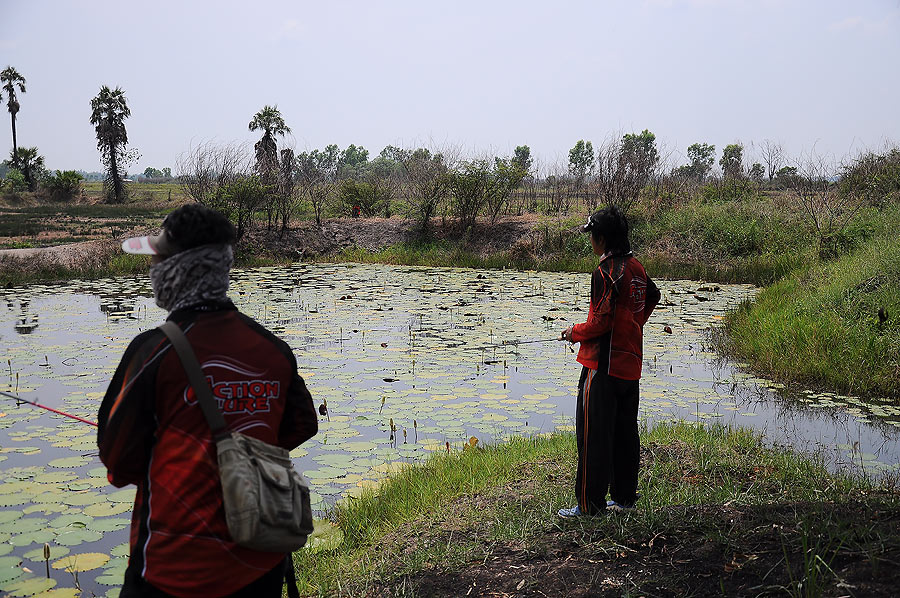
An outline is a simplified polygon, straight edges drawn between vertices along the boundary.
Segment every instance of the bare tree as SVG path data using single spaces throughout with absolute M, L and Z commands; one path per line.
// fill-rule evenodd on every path
M 177 162 L 178 179 L 185 194 L 202 204 L 221 212 L 235 224 L 238 238 L 242 238 L 244 234 L 252 225 L 254 214 L 267 198 L 267 189 L 257 176 L 251 174 L 253 167 L 253 157 L 244 146 L 232 144 L 218 145 L 211 143 L 204 143 L 182 155 Z
M 782 147 L 779 143 L 766 139 L 760 148 L 761 158 L 768 172 L 768 178 L 770 182 L 774 179 L 775 175 L 784 163 L 785 155 Z
M 407 193 L 408 215 L 416 218 L 419 222 L 423 233 L 428 234 L 431 217 L 436 213 L 441 203 L 447 195 L 449 190 L 449 173 L 453 161 L 442 152 L 434 151 L 424 147 L 413 150 L 403 150 L 397 157 L 403 169 L 405 188 Z
M 252 166 L 252 159 L 244 146 L 235 144 L 217 145 L 210 142 L 205 142 L 183 154 L 179 158 L 176 165 L 178 180 L 184 193 L 198 202 L 214 209 L 221 209 L 223 200 L 221 191 L 224 186 L 250 173 Z
M 547 214 L 557 214 L 569 212 L 571 199 L 575 193 L 575 183 L 568 173 L 567 168 L 559 163 L 555 165 L 547 167 L 543 181 L 544 192 L 547 199 L 546 210 Z
M 616 206 L 626 214 L 646 186 L 658 176 L 659 154 L 655 144 L 655 135 L 646 130 L 639 134 L 616 135 L 609 138 L 599 147 L 594 179 L 592 184 L 598 197 L 610 205 Z
M 821 156 L 811 154 L 800 160 L 796 175 L 791 178 L 790 184 L 798 206 L 817 237 L 819 254 L 823 257 L 832 257 L 839 254 L 845 249 L 842 234 L 848 224 L 863 203 L 858 195 L 840 193 L 837 183 L 838 168 Z

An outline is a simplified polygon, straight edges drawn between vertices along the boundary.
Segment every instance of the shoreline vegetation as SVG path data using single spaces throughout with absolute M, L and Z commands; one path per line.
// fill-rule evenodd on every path
M 555 511 L 572 505 L 576 439 L 568 432 L 513 439 L 483 448 L 476 443 L 437 452 L 423 465 L 401 467 L 380 485 L 338 503 L 329 515 L 336 527 L 323 526 L 293 558 L 303 595 L 378 596 L 654 596 L 819 595 L 891 596 L 900 582 L 900 494 L 896 480 L 879 480 L 827 471 L 817 456 L 765 445 L 757 434 L 746 430 L 681 422 L 657 424 L 642 430 L 640 498 L 634 511 L 561 522 Z
M 843 231 L 841 252 L 823 256 L 812 235 L 785 206 L 784 195 L 778 194 L 713 203 L 701 198 L 665 209 L 637 203 L 630 217 L 636 254 L 655 279 L 687 279 L 719 283 L 746 283 L 766 287 L 755 302 L 744 305 L 725 319 L 725 333 L 716 340 L 719 349 L 780 382 L 794 382 L 846 394 L 883 399 L 900 399 L 900 274 L 897 263 L 900 204 L 860 207 Z M 268 230 L 260 225 L 247 231 L 236 249 L 236 268 L 308 262 L 353 262 L 403 265 L 589 272 L 596 264 L 585 235 L 578 233 L 579 217 L 527 215 L 496 220 L 478 219 L 464 227 L 452 219 L 433 218 L 426 236 L 411 220 L 400 218 L 333 218 L 317 223 L 299 218 L 285 231 Z M 0 207 L 8 215 L 0 233 L 11 239 L 9 230 L 52 228 L 52 215 L 78 225 L 62 238 L 91 241 L 42 250 L 26 258 L 0 254 L 0 289 L 53 280 L 144 274 L 150 262 L 145 257 L 122 254 L 115 238 L 156 230 L 163 215 L 185 201 L 181 199 L 136 205 L 129 221 L 127 206 L 79 205 Z M 33 241 L 16 240 L 22 253 L 46 243 L 33 234 Z

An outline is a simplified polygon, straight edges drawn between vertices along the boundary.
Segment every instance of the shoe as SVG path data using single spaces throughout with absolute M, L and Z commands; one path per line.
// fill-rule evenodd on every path
M 586 516 L 580 509 L 577 505 L 571 508 L 563 508 L 558 511 L 558 516 L 564 519 L 576 518 Z
M 620 504 L 613 500 L 608 500 L 606 504 L 607 506 L 607 510 L 615 512 L 624 512 L 633 510 L 636 507 L 633 505 L 628 506 Z

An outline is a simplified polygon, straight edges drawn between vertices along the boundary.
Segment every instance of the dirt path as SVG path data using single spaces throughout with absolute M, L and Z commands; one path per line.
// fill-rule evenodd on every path
M 96 240 L 39 248 L 0 249 L 0 263 L 11 267 L 38 264 L 45 266 L 57 265 L 67 267 L 76 267 L 96 263 L 102 257 L 107 255 L 119 242 L 114 240 Z

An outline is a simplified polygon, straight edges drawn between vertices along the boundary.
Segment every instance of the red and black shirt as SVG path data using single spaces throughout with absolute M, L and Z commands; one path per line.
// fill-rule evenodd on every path
M 572 326 L 572 340 L 581 344 L 577 357 L 578 362 L 590 369 L 603 371 L 615 377 L 627 380 L 637 380 L 641 377 L 643 327 L 660 299 L 659 291 L 638 260 L 629 253 L 624 255 L 605 254 L 592 274 L 590 307 L 587 322 Z
M 110 383 L 99 412 L 98 446 L 111 483 L 116 486 L 137 485 L 131 528 L 129 566 L 155 587 L 175 596 L 224 596 L 256 580 L 283 560 L 283 554 L 254 551 L 234 544 L 227 531 L 219 479 L 215 444 L 179 358 L 165 335 L 156 327 L 137 336 L 128 347 Z M 297 370 L 295 357 L 288 345 L 227 302 L 173 312 L 168 319 L 177 323 L 190 341 L 229 429 L 291 450 L 317 433 L 318 423 L 311 396 Z

